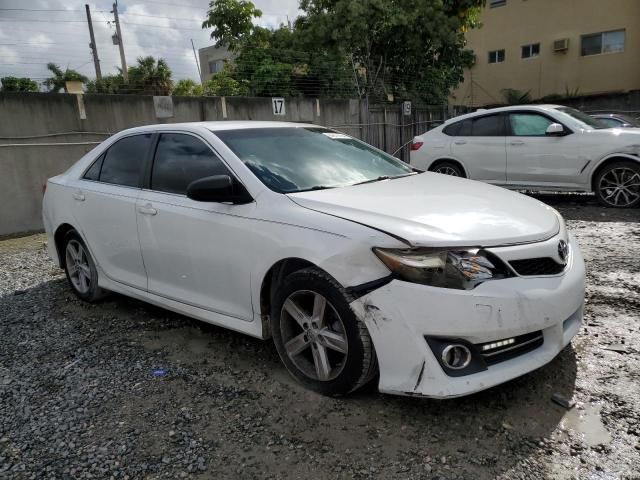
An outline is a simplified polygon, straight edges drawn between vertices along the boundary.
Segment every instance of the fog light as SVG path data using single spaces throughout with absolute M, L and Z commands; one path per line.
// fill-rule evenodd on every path
M 465 345 L 459 344 L 449 344 L 442 351 L 442 356 L 441 356 L 443 364 L 447 367 L 454 370 L 459 370 L 468 366 L 471 361 L 472 356 L 470 350 Z

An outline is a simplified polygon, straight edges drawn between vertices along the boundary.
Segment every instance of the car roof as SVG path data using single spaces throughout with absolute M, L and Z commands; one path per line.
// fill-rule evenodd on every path
M 323 126 L 310 123 L 271 121 L 203 121 L 199 122 L 188 122 L 176 123 L 154 124 L 131 128 L 123 131 L 120 133 L 130 133 L 171 130 L 182 130 L 189 131 L 194 129 L 203 128 L 213 132 L 225 130 L 232 130 L 256 128 L 278 128 L 291 127 L 295 128 L 306 127 L 312 127 L 323 128 Z
M 478 116 L 503 112 L 528 110 L 535 111 L 542 111 L 542 112 L 564 107 L 562 105 L 548 104 L 535 104 L 533 105 L 521 105 L 509 106 L 486 109 L 479 109 L 473 112 L 450 118 L 443 124 L 446 125 L 461 120 Z

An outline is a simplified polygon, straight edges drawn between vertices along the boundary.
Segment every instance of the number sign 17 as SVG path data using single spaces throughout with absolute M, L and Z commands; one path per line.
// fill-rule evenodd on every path
M 273 115 L 284 116 L 285 114 L 285 99 L 283 98 L 277 97 L 273 97 L 272 100 Z

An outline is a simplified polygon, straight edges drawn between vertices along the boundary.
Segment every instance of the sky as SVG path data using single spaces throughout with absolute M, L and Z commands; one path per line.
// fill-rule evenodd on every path
M 95 70 L 89 45 L 90 41 L 84 4 L 89 3 L 102 75 L 116 73 L 120 62 L 118 46 L 114 45 L 111 37 L 115 32 L 112 10 L 112 0 L 16 0 L 0 0 L 0 77 L 8 76 L 29 77 L 39 82 L 52 75 L 46 68 L 47 62 L 53 62 L 64 68 L 72 68 L 91 78 L 95 78 Z M 192 38 L 196 49 L 212 45 L 209 32 L 200 28 L 208 7 L 209 0 L 118 0 L 118 7 L 127 66 L 135 65 L 137 57 L 150 55 L 164 58 L 172 69 L 174 81 L 184 78 L 198 79 L 198 73 L 191 45 Z M 293 20 L 299 13 L 297 0 L 252 0 L 263 13 L 257 24 L 273 28 L 289 19 Z

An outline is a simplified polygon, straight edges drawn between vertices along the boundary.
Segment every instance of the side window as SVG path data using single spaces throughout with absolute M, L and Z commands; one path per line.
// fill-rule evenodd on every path
M 447 126 L 443 129 L 443 133 L 449 136 L 457 136 L 459 130 L 461 125 L 464 122 L 457 122 Z
M 89 180 L 95 181 L 99 181 L 100 172 L 105 155 L 104 152 L 99 158 L 95 160 L 91 166 L 87 169 L 83 178 Z
M 504 136 L 504 120 L 502 115 L 489 115 L 473 119 L 472 130 L 472 136 Z
M 457 136 L 471 136 L 472 126 L 472 121 L 473 120 L 469 119 L 459 123 L 461 123 L 461 124 L 459 129 L 457 133 Z
M 191 135 L 174 133 L 161 134 L 156 151 L 151 176 L 151 189 L 166 192 L 180 194 L 186 194 L 187 186 L 195 180 L 209 176 L 230 174 L 227 168 L 223 163 L 203 141 Z
M 509 116 L 511 128 L 511 134 L 514 136 L 544 136 L 549 125 L 553 123 L 553 121 L 542 115 L 526 113 L 519 113 L 515 114 L 510 114 Z
M 132 187 L 139 187 L 144 163 L 151 140 L 151 134 L 143 134 L 126 137 L 118 141 L 108 149 L 103 161 L 99 179 L 101 182 Z

